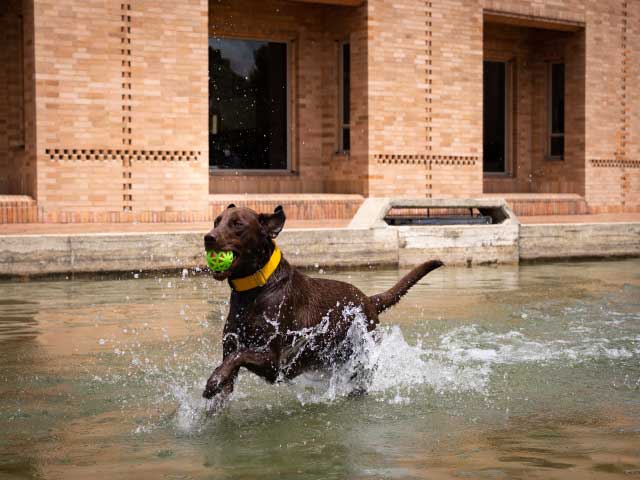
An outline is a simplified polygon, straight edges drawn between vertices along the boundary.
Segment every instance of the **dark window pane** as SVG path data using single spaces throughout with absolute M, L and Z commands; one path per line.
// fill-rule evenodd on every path
M 209 105 L 210 127 L 210 165 L 215 168 L 254 169 L 287 169 L 287 56 L 285 43 L 245 40 L 210 38 L 209 43 Z
M 350 44 L 343 44 L 343 63 L 342 67 L 343 75 L 343 96 L 342 100 L 343 124 L 348 125 L 350 122 Z
M 552 64 L 551 87 L 551 133 L 564 133 L 564 111 L 565 71 L 564 64 Z
M 558 137 L 552 137 L 550 144 L 550 155 L 553 157 L 557 157 L 562 158 L 564 153 L 564 136 Z
M 485 61 L 484 66 L 483 91 L 483 149 L 484 153 L 483 162 L 483 168 L 484 172 L 502 173 L 506 171 L 506 160 L 505 156 L 506 148 L 506 63 Z
M 343 128 L 342 131 L 342 142 L 343 150 L 346 151 L 350 150 L 350 128 Z

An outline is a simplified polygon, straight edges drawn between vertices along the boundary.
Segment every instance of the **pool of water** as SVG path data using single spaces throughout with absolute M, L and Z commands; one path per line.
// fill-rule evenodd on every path
M 341 395 L 336 378 L 302 377 L 292 384 L 269 385 L 248 373 L 241 374 L 232 401 L 217 415 L 207 415 L 208 404 L 200 396 L 205 380 L 221 358 L 220 339 L 227 308 L 228 286 L 188 274 L 145 278 L 131 274 L 117 280 L 68 280 L 0 283 L 0 478 L 259 478 L 528 478 L 640 478 L 640 260 L 503 267 L 444 268 L 434 272 L 410 291 L 400 304 L 382 316 L 383 339 L 368 349 L 367 359 L 375 368 L 368 394 L 358 399 Z M 350 281 L 371 295 L 391 286 L 404 272 L 387 270 L 315 274 Z

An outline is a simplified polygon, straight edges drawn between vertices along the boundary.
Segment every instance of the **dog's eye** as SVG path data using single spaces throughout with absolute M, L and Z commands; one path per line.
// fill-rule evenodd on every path
M 231 226 L 234 228 L 240 228 L 242 227 L 242 223 L 239 220 L 235 219 L 233 221 L 232 219 Z
M 214 222 L 214 228 L 218 226 L 221 220 L 221 217 L 217 217 Z

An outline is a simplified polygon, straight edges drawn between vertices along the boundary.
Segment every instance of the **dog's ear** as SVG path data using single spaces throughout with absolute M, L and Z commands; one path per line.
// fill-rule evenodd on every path
M 236 206 L 236 205 L 232 203 L 228 205 L 227 208 L 227 209 L 231 208 L 235 208 Z
M 286 218 L 283 207 L 279 205 L 275 209 L 273 214 L 259 214 L 259 221 L 268 234 L 272 238 L 276 238 L 283 228 Z

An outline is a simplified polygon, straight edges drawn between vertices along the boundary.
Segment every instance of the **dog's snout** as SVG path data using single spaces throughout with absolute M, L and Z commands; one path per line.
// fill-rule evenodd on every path
M 209 250 L 210 249 L 214 249 L 216 243 L 216 239 L 215 235 L 210 232 L 205 235 L 204 238 L 205 249 Z

